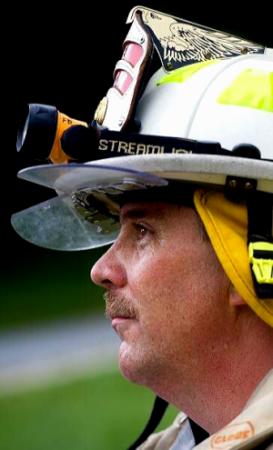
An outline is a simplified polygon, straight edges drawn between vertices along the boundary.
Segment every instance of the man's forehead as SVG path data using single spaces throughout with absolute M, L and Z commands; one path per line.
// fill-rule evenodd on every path
M 137 219 L 146 217 L 150 217 L 159 219 L 163 219 L 169 214 L 171 209 L 177 208 L 178 210 L 178 206 L 167 202 L 153 201 L 147 201 L 145 202 L 135 202 L 127 203 L 122 206 L 120 210 L 120 221 L 121 223 L 128 219 Z

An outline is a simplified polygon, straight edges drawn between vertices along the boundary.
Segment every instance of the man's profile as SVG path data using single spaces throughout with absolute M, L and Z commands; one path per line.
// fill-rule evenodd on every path
M 58 192 L 58 198 L 15 215 L 12 224 L 23 237 L 39 245 L 54 249 L 78 250 L 112 244 L 91 270 L 92 280 L 105 289 L 106 313 L 120 339 L 119 363 L 122 374 L 133 382 L 148 386 L 158 397 L 176 406 L 181 412 L 173 425 L 164 432 L 147 436 L 132 447 L 143 450 L 214 449 L 273 449 L 273 246 L 272 227 L 273 187 L 273 51 L 251 42 L 142 7 L 135 7 L 127 20 L 132 24 L 124 43 L 124 52 L 115 69 L 113 85 L 98 107 L 92 125 L 81 124 L 64 131 L 58 151 L 60 162 L 72 161 L 65 153 L 73 136 L 73 145 L 92 145 L 93 159 L 86 164 L 64 165 L 59 169 L 29 168 L 22 176 L 52 187 Z M 204 431 L 202 443 L 195 432 L 196 427 Z M 54 163 L 58 152 L 54 148 L 50 154 Z

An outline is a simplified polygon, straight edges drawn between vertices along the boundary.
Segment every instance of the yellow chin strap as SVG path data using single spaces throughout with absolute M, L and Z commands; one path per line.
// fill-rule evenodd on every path
M 199 189 L 194 193 L 194 203 L 197 211 L 204 225 L 217 256 L 227 275 L 237 291 L 255 313 L 264 321 L 268 324 L 273 327 L 273 299 L 259 299 L 256 295 L 253 283 L 249 261 L 249 255 L 247 241 L 247 226 L 248 222 L 247 209 L 244 204 L 237 204 L 232 202 L 225 198 L 224 194 L 220 192 L 203 190 Z

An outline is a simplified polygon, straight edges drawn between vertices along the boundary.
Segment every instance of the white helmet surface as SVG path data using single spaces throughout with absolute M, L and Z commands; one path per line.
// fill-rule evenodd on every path
M 250 55 L 235 57 L 224 60 L 212 60 L 187 66 L 167 75 L 161 70 L 152 77 L 140 102 L 137 109 L 137 115 L 141 123 L 141 132 L 145 134 L 172 136 L 203 141 L 219 142 L 223 148 L 231 150 L 239 144 L 246 143 L 256 146 L 260 150 L 262 159 L 272 159 L 273 155 L 272 143 L 273 139 L 273 118 L 272 114 L 273 104 L 273 59 L 270 55 Z

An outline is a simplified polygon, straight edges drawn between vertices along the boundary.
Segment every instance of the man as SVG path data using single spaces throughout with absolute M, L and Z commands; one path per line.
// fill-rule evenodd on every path
M 112 320 L 112 325 L 122 340 L 119 357 L 120 367 L 124 375 L 134 382 L 148 386 L 157 394 L 175 405 L 210 433 L 215 433 L 234 419 L 242 410 L 255 388 L 272 367 L 272 329 L 256 316 L 233 286 L 224 272 L 202 227 L 194 209 L 176 204 L 146 201 L 126 204 L 121 209 L 121 231 L 114 244 L 92 269 L 92 280 L 106 289 L 107 313 Z M 242 418 L 242 424 L 219 436 L 226 436 L 236 443 L 252 435 L 252 430 Z M 272 409 L 272 396 L 267 413 Z
M 273 191 L 273 63 L 272 52 L 258 45 L 144 8 L 135 8 L 128 18 L 133 23 L 124 44 L 124 55 L 116 66 L 114 83 L 97 110 L 93 127 L 99 135 L 94 161 L 87 165 L 31 168 L 24 172 L 23 177 L 56 188 L 59 198 L 18 214 L 13 217 L 14 228 L 25 238 L 50 248 L 69 249 L 90 248 L 113 242 L 110 248 L 94 266 L 91 273 L 92 280 L 106 289 L 106 312 L 121 339 L 119 362 L 122 373 L 133 382 L 146 385 L 161 398 L 177 406 L 183 412 L 168 430 L 138 441 L 132 448 L 161 450 L 168 449 L 273 449 L 273 262 L 272 217 Z M 69 142 L 80 142 L 80 129 L 72 127 L 62 138 L 62 151 L 69 153 Z M 153 57 L 153 48 L 157 49 L 163 67 L 152 76 L 148 63 Z M 52 161 L 57 163 L 56 148 L 49 153 Z

